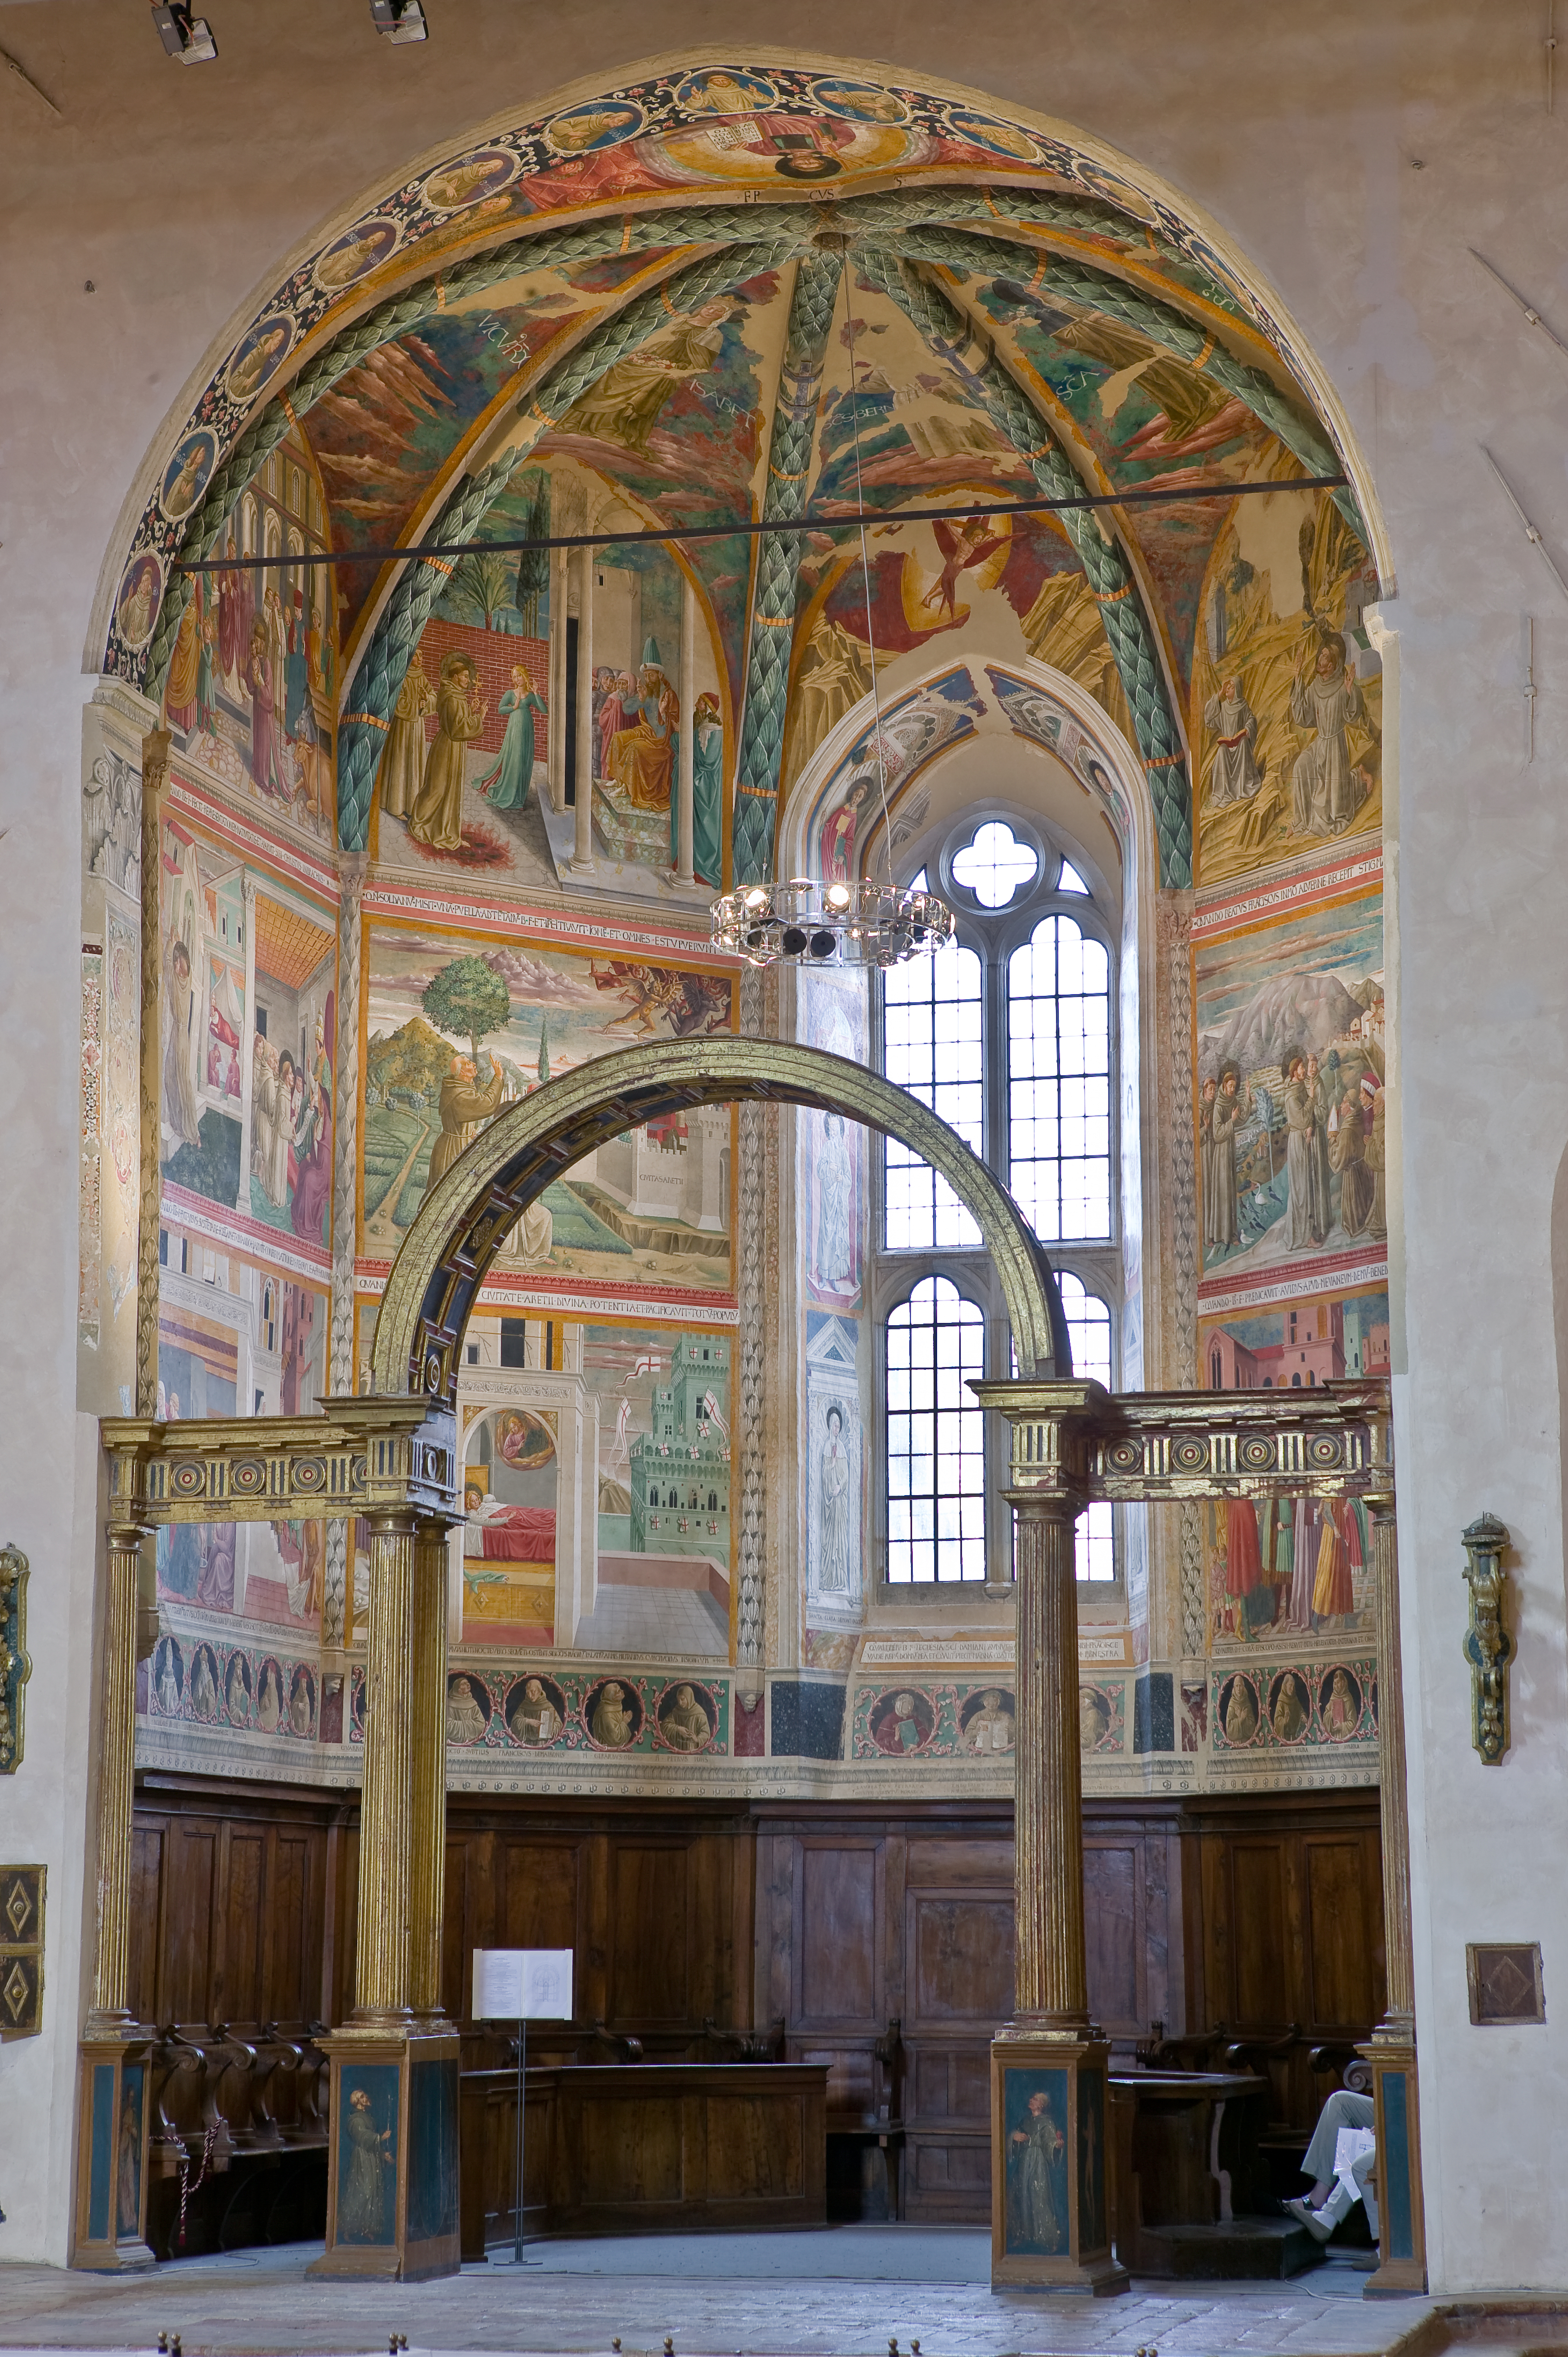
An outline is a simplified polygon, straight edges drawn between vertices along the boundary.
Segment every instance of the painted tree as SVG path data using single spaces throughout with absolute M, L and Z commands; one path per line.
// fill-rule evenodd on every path
M 422 1007 L 428 1019 L 445 1032 L 468 1039 L 477 1065 L 481 1039 L 504 1028 L 511 1017 L 510 996 L 504 982 L 482 958 L 467 955 L 452 961 L 436 972 L 422 995 Z
M 444 608 L 456 619 L 478 625 L 488 630 L 498 628 L 498 617 L 515 611 L 517 574 L 503 553 L 479 549 L 464 554 L 454 566 L 443 602 Z

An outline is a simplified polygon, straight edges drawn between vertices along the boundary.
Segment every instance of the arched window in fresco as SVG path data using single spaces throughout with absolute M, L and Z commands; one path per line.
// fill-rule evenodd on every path
M 933 843 L 909 881 L 940 889 L 958 912 L 957 937 L 933 958 L 912 960 L 883 977 L 880 1053 L 884 1071 L 945 1118 L 1013 1192 L 1057 1266 L 1077 1371 L 1113 1388 L 1118 1372 L 1113 1303 L 1121 1299 L 1116 1136 L 1115 944 L 1111 921 L 1073 858 L 1023 811 L 971 812 Z M 998 1457 L 986 1481 L 961 1451 L 941 1459 L 940 1489 L 962 1476 L 979 1487 L 951 1491 L 982 1523 L 938 1570 L 904 1531 L 904 1425 L 909 1306 L 933 1279 L 962 1290 L 964 1315 L 945 1340 L 947 1374 L 961 1330 L 975 1372 L 1008 1372 L 1012 1361 L 1001 1297 L 972 1219 L 944 1180 L 908 1150 L 889 1140 L 883 1154 L 879 1264 L 880 1297 L 896 1304 L 885 1314 L 883 1359 L 888 1459 L 887 1582 L 943 1578 L 1006 1579 L 1011 1556 L 1010 1517 L 993 1509 L 994 1530 L 984 1530 L 984 1499 L 1003 1487 L 1005 1469 Z M 1100 1505 L 1081 1517 L 1077 1538 L 1079 1578 L 1112 1582 L 1117 1571 L 1113 1510 Z M 920 1272 L 910 1291 L 911 1260 Z
M 947 1277 L 932 1275 L 919 1281 L 886 1320 L 887 1578 L 891 1586 L 985 1578 L 985 1478 L 984 1416 L 968 1385 L 984 1372 L 984 1313 Z

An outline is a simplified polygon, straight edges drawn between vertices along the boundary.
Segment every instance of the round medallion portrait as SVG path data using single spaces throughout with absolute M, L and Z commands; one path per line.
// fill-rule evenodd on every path
M 961 1707 L 959 1717 L 960 1749 L 977 1757 L 1012 1755 L 1015 1743 L 1016 1698 L 1014 1691 L 1001 1687 L 988 1687 L 969 1695 Z
M 961 140 L 1015 161 L 1032 165 L 1039 159 L 1036 143 L 1024 128 L 990 117 L 974 110 L 954 106 L 947 108 L 947 119 L 954 134 Z
M 219 1675 L 215 1655 L 209 1643 L 202 1642 L 195 1648 L 190 1658 L 188 1689 L 190 1712 L 195 1718 L 209 1724 L 219 1717 Z
M 444 213 L 460 210 L 499 193 L 518 175 L 521 159 L 510 150 L 486 147 L 431 174 L 424 185 L 421 200 L 430 210 Z
M 1361 1685 L 1354 1672 L 1343 1664 L 1334 1666 L 1322 1678 L 1318 1691 L 1318 1717 L 1328 1740 L 1338 1743 L 1353 1739 L 1359 1727 L 1363 1700 Z
M 582 1722 L 594 1747 L 608 1750 L 624 1750 L 635 1746 L 643 1730 L 646 1717 L 643 1703 L 629 1680 L 607 1677 L 590 1685 L 582 1704 Z
M 298 1738 L 314 1738 L 316 1725 L 317 1689 L 314 1674 L 306 1664 L 295 1664 L 290 1680 L 285 1725 L 286 1732 Z
M 547 1749 L 558 1742 L 566 1728 L 567 1706 L 563 1688 L 554 1679 L 541 1673 L 530 1673 L 517 1679 L 508 1689 L 503 1708 L 507 1733 L 513 1741 L 530 1749 Z
M 491 1699 L 486 1682 L 476 1674 L 459 1672 L 449 1674 L 446 1686 L 446 1735 L 448 1745 L 470 1746 L 483 1741 L 490 1725 Z
M 1299 1743 L 1308 1733 L 1311 1723 L 1311 1697 L 1304 1677 L 1294 1669 L 1278 1674 L 1269 1689 L 1269 1716 L 1271 1731 L 1275 1741 L 1290 1745 Z
M 1119 1736 L 1116 1719 L 1116 1697 L 1101 1686 L 1079 1684 L 1079 1729 L 1081 1752 L 1089 1753 L 1113 1747 Z
M 230 1655 L 224 1673 L 224 1714 L 231 1726 L 244 1728 L 251 1727 L 253 1715 L 252 1676 L 249 1662 L 244 1654 L 237 1652 Z
M 550 1425 L 539 1416 L 525 1410 L 505 1409 L 496 1412 L 494 1428 L 498 1452 L 508 1465 L 520 1471 L 537 1469 L 550 1463 L 555 1455 L 555 1438 Z
M 680 1681 L 666 1687 L 658 1699 L 655 1710 L 655 1737 L 659 1747 L 692 1755 L 708 1750 L 715 1740 L 719 1708 L 710 1687 L 692 1681 Z
M 272 379 L 289 352 L 296 333 L 294 317 L 285 310 L 272 312 L 258 321 L 240 344 L 226 371 L 226 384 L 231 398 L 243 407 L 252 403 Z
M 255 1725 L 259 1731 L 269 1734 L 286 1731 L 287 1706 L 284 1676 L 276 1657 L 267 1656 L 258 1665 L 256 1675 Z
M 684 113 L 719 116 L 762 111 L 776 102 L 776 85 L 760 74 L 730 67 L 718 67 L 687 75 L 678 86 L 673 96 L 676 107 Z
M 161 606 L 164 584 L 163 568 L 157 556 L 147 552 L 130 560 L 116 604 L 116 623 L 121 637 L 127 648 L 134 651 L 145 647 L 152 634 Z
M 163 512 L 171 521 L 179 522 L 191 511 L 204 490 L 216 463 L 218 446 L 216 434 L 203 426 L 188 436 L 175 454 L 163 479 L 159 498 Z
M 812 86 L 813 98 L 828 113 L 854 122 L 889 125 L 902 124 L 908 120 L 908 105 L 897 93 L 878 85 L 837 79 L 818 80 Z
M 181 1647 L 171 1635 L 160 1639 L 154 1653 L 153 1706 L 157 1715 L 172 1717 L 181 1717 L 185 1690 L 185 1664 Z
M 929 1696 L 920 1690 L 903 1688 L 884 1692 L 872 1706 L 867 1721 L 873 1744 L 878 1752 L 889 1757 L 908 1757 L 927 1748 L 935 1733 L 935 1711 Z
M 1224 1745 L 1230 1748 L 1240 1748 L 1253 1743 L 1259 1732 L 1260 1714 L 1258 1692 L 1251 1678 L 1240 1673 L 1235 1673 L 1222 1684 L 1219 1691 L 1217 1730 Z
M 552 148 L 564 156 L 578 156 L 613 146 L 639 134 L 645 122 L 643 109 L 633 102 L 604 100 L 564 111 L 546 126 L 545 136 Z
M 341 293 L 385 262 L 397 248 L 401 232 L 397 223 L 384 217 L 375 217 L 353 227 L 328 247 L 317 260 L 313 274 L 317 285 L 327 293 Z

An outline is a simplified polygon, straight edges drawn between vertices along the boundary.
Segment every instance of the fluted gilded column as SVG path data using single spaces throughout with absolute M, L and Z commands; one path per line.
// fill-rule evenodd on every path
M 155 2255 L 145 2243 L 148 2045 L 155 2032 L 136 2023 L 130 2007 L 129 1945 L 134 1811 L 137 1590 L 140 1549 L 149 1532 L 135 1512 L 134 1469 L 108 1521 L 97 1771 L 96 1891 L 92 1995 L 80 2047 L 79 2114 L 81 2125 L 72 2265 L 97 2271 L 135 2270 L 153 2265 Z
M 456 2273 L 461 2260 L 457 2202 L 459 2037 L 439 2011 L 445 1841 L 446 1526 L 454 1520 L 455 1431 L 450 1412 L 437 1405 L 419 1421 L 420 1401 L 370 1394 L 333 1403 L 338 1414 L 363 1428 L 368 1480 L 383 1487 L 365 1514 L 371 1554 L 354 2007 L 347 2022 L 320 2040 L 332 2071 L 326 2248 L 307 2270 L 314 2276 L 408 2279 Z M 369 2220 L 359 2179 L 357 2131 L 370 2130 L 386 2164 L 377 2217 Z
M 410 2009 L 412 1773 L 413 1720 L 412 1664 L 414 1631 L 416 1517 L 410 1508 L 373 1514 L 369 1521 L 371 1555 L 363 1786 L 361 1807 L 355 2008 L 349 2024 L 392 2028 L 405 2019 Z
M 1365 2287 L 1372 2296 L 1425 2290 L 1426 2279 L 1413 1975 L 1406 1752 L 1404 1730 L 1398 1552 L 1390 1416 L 1386 1405 L 1369 1418 L 1373 1458 L 1387 1477 L 1387 1488 L 1368 1496 L 1377 1624 L 1380 1781 L 1386 1988 L 1385 2011 L 1369 2044 L 1358 2050 L 1373 2070 L 1380 2265 Z
M 446 1719 L 447 1663 L 447 1529 L 439 1520 L 421 1519 L 415 1536 L 413 1577 L 413 1630 L 411 1663 L 411 1803 L 410 2005 L 414 2014 L 426 2021 L 442 2018 L 441 1993 L 446 1803 Z
M 157 728 L 144 737 L 142 751 L 142 949 L 140 1101 L 141 1151 L 136 1306 L 136 1413 L 150 1418 L 157 1414 L 162 1060 L 161 804 L 169 770 L 170 732 Z
M 1069 1491 L 1012 1493 L 1016 1523 L 1016 1648 L 1015 1854 L 1016 1955 L 1015 2019 L 1019 2023 L 1079 2032 L 1089 2025 L 1082 1869 L 1081 1766 L 1078 1686 L 1075 1522 L 1083 1502 Z
M 97 1773 L 96 1925 L 93 1994 L 84 2031 L 85 2040 L 120 2037 L 134 2019 L 129 2007 L 129 1927 L 135 1733 L 135 1653 L 137 1585 L 141 1545 L 149 1533 L 139 1523 L 115 1521 L 109 1526 L 103 1633 L 103 1674 Z
M 595 867 L 593 839 L 593 780 L 594 555 L 591 547 L 579 551 L 578 628 L 575 702 L 575 846 L 570 866 L 575 873 L 591 874 Z
M 1386 1984 L 1386 2006 L 1380 2029 L 1398 2030 L 1414 2041 L 1414 2010 L 1406 1753 L 1403 1721 L 1396 1514 L 1392 1498 L 1373 1501 L 1369 1507 L 1371 1553 L 1375 1582 L 1379 1678 L 1379 1741 Z
M 1089 2016 L 1086 1963 L 1078 1668 L 1075 1524 L 1088 1500 L 1088 1441 L 1101 1387 L 1071 1380 L 1022 1380 L 976 1383 L 981 1405 L 1000 1410 L 1012 1426 L 1007 1498 L 1016 1526 L 1015 1990 L 1014 2017 L 992 2041 L 992 2285 L 1106 2294 L 1126 2289 L 1128 2275 L 1112 2256 L 1106 2164 L 1108 2043 Z M 1011 2190 L 1019 2169 L 1043 2173 L 1057 2190 L 1050 2217 L 1026 2234 Z

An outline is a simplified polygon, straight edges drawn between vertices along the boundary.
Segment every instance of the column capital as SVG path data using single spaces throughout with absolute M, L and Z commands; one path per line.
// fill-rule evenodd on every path
M 1002 1413 L 1012 1426 L 1011 1458 L 1004 1497 L 1024 1520 L 1075 1522 L 1090 1500 L 1090 1443 L 1103 1421 L 1110 1398 L 1101 1385 L 1090 1380 L 1041 1380 L 1030 1378 L 978 1382 L 970 1385 L 981 1405 Z
M 172 735 L 168 729 L 154 728 L 145 734 L 142 742 L 142 761 L 141 779 L 144 812 L 156 802 L 166 785 L 171 755 Z

